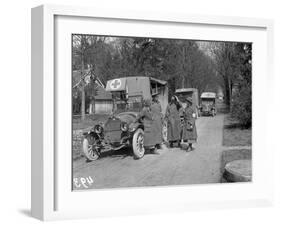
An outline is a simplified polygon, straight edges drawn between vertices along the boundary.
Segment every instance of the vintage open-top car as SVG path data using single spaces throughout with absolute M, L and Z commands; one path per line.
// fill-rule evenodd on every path
M 138 115 L 142 108 L 144 99 L 151 99 L 153 95 L 158 94 L 163 113 L 168 103 L 168 91 L 167 82 L 150 77 L 125 77 L 107 81 L 106 90 L 112 93 L 113 101 L 113 112 L 104 124 L 95 124 L 92 129 L 84 133 L 83 146 L 83 151 L 87 159 L 91 161 L 98 159 L 101 153 L 101 152 L 109 150 L 118 150 L 124 147 L 129 147 L 131 148 L 136 159 L 142 158 L 145 152 L 144 141 L 144 127 L 141 120 L 136 120 Z

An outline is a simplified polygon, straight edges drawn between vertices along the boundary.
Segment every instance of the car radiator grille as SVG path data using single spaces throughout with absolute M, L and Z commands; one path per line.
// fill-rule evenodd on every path
M 121 121 L 118 119 L 109 119 L 105 125 L 105 138 L 109 143 L 113 143 L 120 142 L 121 138 L 121 128 L 120 130 Z
M 203 111 L 209 111 L 209 106 L 203 106 Z
M 116 131 L 120 131 L 120 129 L 121 121 L 118 119 L 109 119 L 105 125 L 105 132 Z

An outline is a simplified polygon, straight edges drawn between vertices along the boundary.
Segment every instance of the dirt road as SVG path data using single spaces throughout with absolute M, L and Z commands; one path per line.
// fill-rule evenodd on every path
M 222 151 L 223 113 L 213 117 L 201 117 L 196 121 L 198 136 L 198 141 L 195 146 L 195 150 L 191 152 L 186 152 L 178 148 L 166 149 L 159 151 L 160 155 L 151 154 L 147 153 L 141 160 L 134 160 L 129 150 L 120 150 L 113 153 L 109 153 L 98 160 L 94 162 L 85 163 L 85 159 L 76 160 L 73 164 L 73 179 L 74 177 L 73 189 L 102 188 L 134 187 L 143 186 L 170 185 L 196 184 L 201 183 L 216 183 L 220 181 L 220 155 Z

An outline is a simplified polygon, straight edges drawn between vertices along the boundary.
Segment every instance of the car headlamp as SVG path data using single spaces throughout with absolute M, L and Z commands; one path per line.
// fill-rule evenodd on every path
M 129 126 L 129 130 L 130 132 L 134 132 L 138 127 L 135 123 L 131 123 Z
M 128 124 L 126 122 L 122 122 L 120 128 L 121 126 L 121 130 L 124 132 L 127 132 L 129 128 Z
M 98 134 L 101 134 L 103 131 L 103 129 L 101 125 L 96 125 L 94 128 L 94 132 Z

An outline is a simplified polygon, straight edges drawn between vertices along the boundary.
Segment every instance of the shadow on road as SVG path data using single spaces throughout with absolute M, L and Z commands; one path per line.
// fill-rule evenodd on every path
M 125 147 L 118 150 L 114 150 L 102 151 L 100 156 L 98 160 L 96 160 L 96 161 L 108 158 L 114 158 L 123 159 L 128 158 L 126 157 L 134 158 L 133 151 L 131 147 Z M 145 155 L 156 155 L 150 149 L 146 149 L 145 151 Z M 178 147 L 177 144 L 176 147 Z M 90 160 L 89 162 L 91 162 Z
M 133 156 L 133 154 L 131 148 L 125 147 L 127 148 L 122 148 L 118 150 L 112 150 L 101 152 L 100 158 L 119 158 L 123 159 L 129 156 Z

